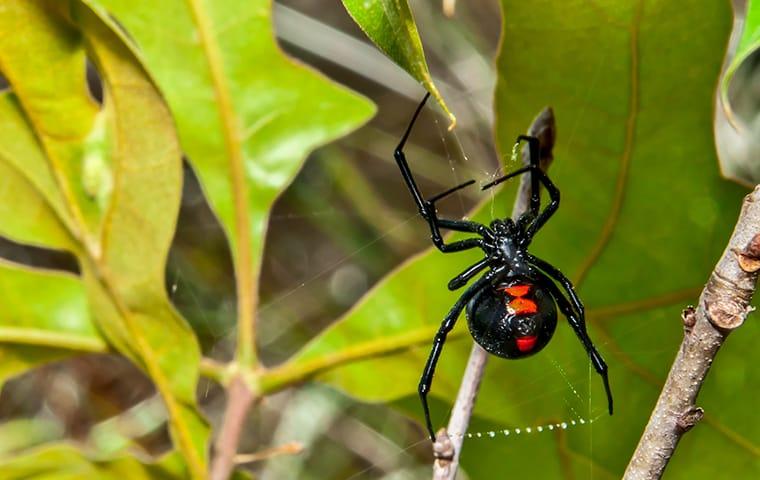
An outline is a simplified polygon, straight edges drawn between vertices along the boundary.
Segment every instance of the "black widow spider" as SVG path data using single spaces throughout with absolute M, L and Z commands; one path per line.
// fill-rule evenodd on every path
M 528 142 L 530 164 L 490 182 L 481 188 L 485 190 L 528 171 L 531 175 L 530 208 L 514 222 L 511 218 L 495 219 L 488 226 L 471 221 L 438 218 L 435 205 L 437 201 L 476 182 L 471 180 L 428 199 L 423 198 L 407 163 L 403 149 L 419 114 L 430 96 L 428 92 L 417 108 L 408 127 L 394 153 L 396 161 L 421 215 L 429 224 L 433 243 L 443 254 L 478 248 L 484 251 L 485 257 L 452 279 L 448 284 L 449 290 L 457 290 L 483 270 L 490 269 L 465 290 L 446 316 L 434 338 L 432 350 L 425 366 L 418 388 L 431 441 L 435 441 L 427 399 L 437 363 L 447 336 L 465 307 L 469 330 L 475 341 L 491 354 L 508 359 L 524 358 L 543 350 L 553 335 L 557 322 L 556 304 L 565 316 L 586 350 L 596 371 L 602 378 L 607 396 L 609 413 L 613 414 L 613 401 L 605 362 L 589 338 L 585 323 L 584 307 L 571 282 L 554 266 L 528 253 L 527 249 L 537 231 L 545 224 L 559 206 L 559 191 L 539 166 L 539 141 L 536 137 L 521 135 L 517 138 L 515 148 L 522 141 Z M 449 243 L 444 242 L 440 229 L 478 234 L 480 238 L 470 238 Z M 539 182 L 545 187 L 551 200 L 541 212 Z M 555 281 L 565 289 L 567 297 L 561 292 Z

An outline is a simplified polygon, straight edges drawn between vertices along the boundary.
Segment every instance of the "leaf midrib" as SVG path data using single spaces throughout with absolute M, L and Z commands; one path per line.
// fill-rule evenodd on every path
M 225 147 L 230 166 L 230 181 L 232 189 L 235 221 L 233 226 L 235 239 L 234 260 L 236 275 L 236 290 L 238 302 L 237 363 L 253 368 L 256 362 L 255 338 L 253 329 L 255 305 L 258 287 L 254 278 L 251 247 L 250 224 L 247 208 L 248 191 L 244 173 L 244 164 L 241 145 L 241 137 L 225 76 L 220 51 L 200 0 L 186 0 L 197 28 L 201 47 L 207 60 L 221 123 Z

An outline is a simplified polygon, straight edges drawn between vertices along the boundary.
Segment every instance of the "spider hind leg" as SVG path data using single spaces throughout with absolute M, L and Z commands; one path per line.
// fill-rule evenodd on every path
M 562 294 L 554 282 L 545 273 L 538 273 L 539 280 L 551 294 L 556 302 L 560 310 L 566 317 L 571 327 L 574 331 L 584 347 L 595 370 L 601 377 L 607 398 L 609 415 L 613 415 L 613 399 L 609 382 L 608 372 L 608 368 L 604 360 L 597 350 L 588 334 L 585 322 L 585 317 L 582 311 L 582 306 L 580 312 L 576 311 L 569 300 Z

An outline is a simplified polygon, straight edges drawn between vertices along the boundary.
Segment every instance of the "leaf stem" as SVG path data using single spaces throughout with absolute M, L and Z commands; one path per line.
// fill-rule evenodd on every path
M 277 368 L 262 373 L 260 377 L 260 387 L 262 394 L 269 395 L 292 385 L 306 380 L 322 372 L 350 363 L 370 358 L 386 355 L 418 345 L 426 345 L 437 330 L 437 325 L 428 325 L 399 335 L 359 343 L 348 349 L 318 357 L 312 360 L 294 364 L 289 362 Z M 452 339 L 464 335 L 465 329 L 456 329 L 448 336 Z
M 236 365 L 233 363 L 225 364 L 207 357 L 202 357 L 199 366 L 201 375 L 214 381 L 223 386 L 229 384 L 232 373 L 232 367 Z
M 92 353 L 104 353 L 108 351 L 108 346 L 104 341 L 96 337 L 89 337 L 74 333 L 59 332 L 41 329 L 33 329 L 22 327 L 16 327 L 0 326 L 0 335 L 1 343 L 10 343 L 40 346 L 78 351 Z
M 241 432 L 242 424 L 256 394 L 245 379 L 245 372 L 257 370 L 258 364 L 255 334 L 255 307 L 257 299 L 258 287 L 253 269 L 251 227 L 247 206 L 249 199 L 241 141 L 242 137 L 235 113 L 229 86 L 226 81 L 223 60 L 209 15 L 204 9 L 203 1 L 188 0 L 187 4 L 191 11 L 208 65 L 219 110 L 219 115 L 223 130 L 225 151 L 229 160 L 230 176 L 234 206 L 234 231 L 229 233 L 232 245 L 236 278 L 237 304 L 237 343 L 235 362 L 238 367 L 230 380 L 227 403 L 221 428 L 217 438 L 216 449 L 211 468 L 212 479 L 227 480 L 233 468 L 233 460 Z
M 229 232 L 231 236 L 236 278 L 238 324 L 236 360 L 242 366 L 253 368 L 257 367 L 257 356 L 255 347 L 254 314 L 258 287 L 253 270 L 251 231 L 250 220 L 247 207 L 249 199 L 241 140 L 241 134 L 227 82 L 220 50 L 207 14 L 200 0 L 188 0 L 188 5 L 192 13 L 209 68 L 223 128 L 225 150 L 229 161 L 230 170 L 229 174 L 234 206 L 234 232 Z

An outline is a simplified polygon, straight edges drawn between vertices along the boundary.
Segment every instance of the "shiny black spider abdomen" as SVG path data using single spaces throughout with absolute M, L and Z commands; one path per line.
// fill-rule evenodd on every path
M 531 279 L 523 277 L 511 277 L 502 282 L 480 290 L 467 305 L 466 316 L 470 332 L 475 341 L 488 352 L 502 358 L 515 359 L 531 356 L 544 348 L 553 336 L 557 323 L 557 313 L 554 300 L 549 293 L 539 286 Z

